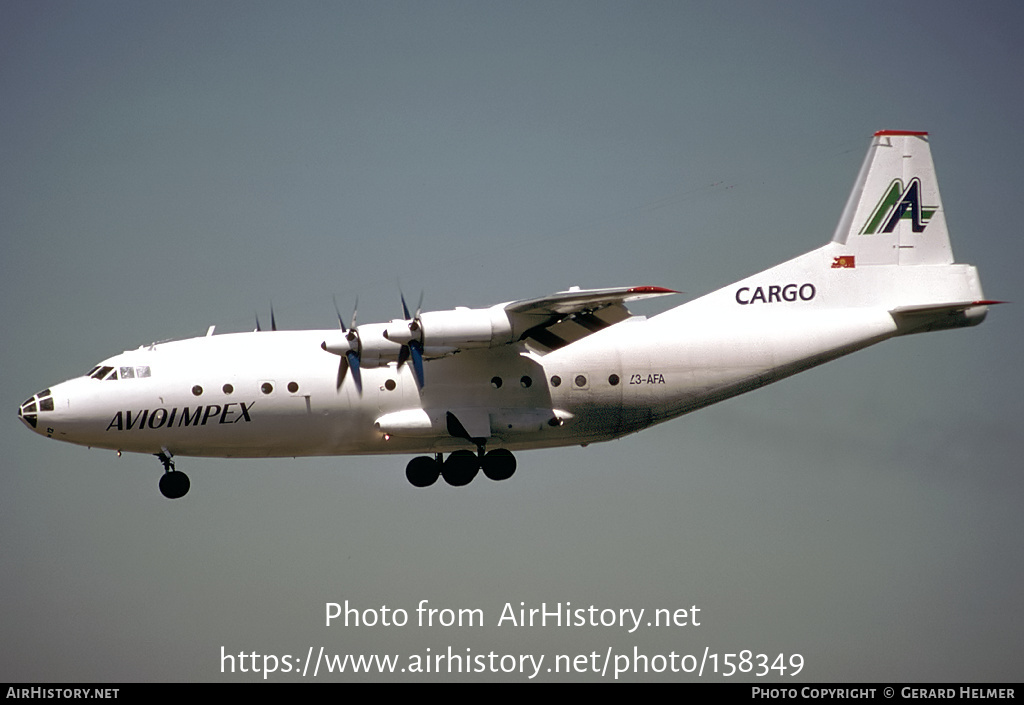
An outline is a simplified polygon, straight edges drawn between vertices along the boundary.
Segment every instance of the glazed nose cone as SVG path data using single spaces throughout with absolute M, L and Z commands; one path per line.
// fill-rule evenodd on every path
M 20 405 L 18 411 L 19 418 L 30 428 L 38 433 L 43 433 L 40 427 L 45 428 L 45 423 L 48 412 L 53 412 L 55 408 L 54 401 L 51 391 L 48 387 L 32 396 Z

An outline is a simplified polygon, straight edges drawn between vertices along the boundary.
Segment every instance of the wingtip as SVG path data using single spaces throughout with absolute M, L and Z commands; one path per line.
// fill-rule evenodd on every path
M 677 294 L 682 292 L 662 287 L 652 286 L 638 286 L 629 288 L 629 293 L 659 295 Z
M 928 131 L 916 131 L 894 130 L 880 130 L 873 134 L 875 137 L 886 136 L 928 136 Z

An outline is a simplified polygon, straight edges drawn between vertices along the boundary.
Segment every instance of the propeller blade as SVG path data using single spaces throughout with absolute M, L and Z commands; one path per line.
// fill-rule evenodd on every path
M 360 394 L 362 393 L 362 385 L 360 369 L 359 354 L 352 350 L 351 350 L 346 353 L 345 357 L 352 371 L 353 379 Z
M 336 382 L 336 390 L 340 390 L 348 371 L 349 367 L 347 356 L 341 356 L 340 359 Z
M 262 332 L 262 329 L 259 321 L 258 314 L 259 313 L 255 313 L 256 327 L 256 332 Z
M 332 298 L 336 312 L 337 320 L 338 318 L 339 327 L 344 333 L 346 330 L 335 296 L 332 296 Z
M 406 302 L 404 298 L 404 293 L 403 294 L 400 289 L 400 297 L 403 313 L 404 318 L 407 320 L 411 318 Z
M 274 311 L 272 303 L 270 307 L 271 319 L 271 327 L 272 331 L 277 331 L 276 321 L 275 318 Z
M 423 353 L 421 341 L 416 340 L 412 340 L 408 347 L 412 358 L 413 368 L 418 387 L 422 389 L 424 385 Z

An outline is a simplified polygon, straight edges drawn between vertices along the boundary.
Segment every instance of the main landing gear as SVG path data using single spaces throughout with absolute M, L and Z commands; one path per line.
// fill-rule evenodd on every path
M 441 453 L 437 453 L 434 458 L 427 456 L 420 456 L 412 459 L 407 465 L 406 474 L 410 483 L 417 487 L 424 487 L 434 484 L 440 475 L 451 486 L 463 486 L 469 484 L 481 469 L 486 477 L 496 481 L 508 479 L 514 474 L 517 465 L 514 455 L 506 449 L 497 449 L 487 452 L 480 446 L 477 453 L 467 450 L 454 451 L 443 461 Z
M 176 499 L 182 497 L 187 494 L 190 488 L 190 481 L 187 475 L 183 472 L 175 470 L 175 466 L 170 452 L 166 449 L 162 449 L 156 456 L 164 466 L 164 472 L 159 482 L 159 487 L 162 494 L 169 499 Z

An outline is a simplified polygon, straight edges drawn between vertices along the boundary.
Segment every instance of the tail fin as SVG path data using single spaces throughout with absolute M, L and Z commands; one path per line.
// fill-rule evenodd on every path
M 724 310 L 764 321 L 775 315 L 800 317 L 806 312 L 866 309 L 882 312 L 880 321 L 897 324 L 896 334 L 974 325 L 982 321 L 989 305 L 997 302 L 985 299 L 976 267 L 954 262 L 926 132 L 877 131 L 831 241 L 807 253 L 757 273 L 662 315 L 688 315 L 704 307 L 718 318 Z
M 882 130 L 876 133 L 839 222 L 832 241 L 841 245 L 855 258 L 856 265 L 933 265 L 950 264 L 954 261 L 929 145 L 927 132 Z

